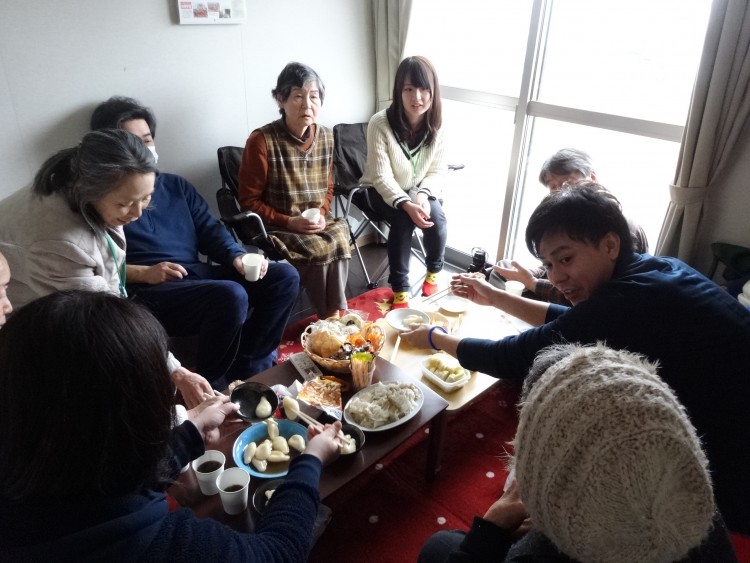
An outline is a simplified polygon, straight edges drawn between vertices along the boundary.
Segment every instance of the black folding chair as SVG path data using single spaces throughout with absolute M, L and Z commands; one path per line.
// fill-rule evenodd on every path
M 238 178 L 239 168 L 244 148 L 235 146 L 224 146 L 217 150 L 219 169 L 222 181 L 222 186 L 216 193 L 217 202 L 222 221 L 236 239 L 244 245 L 256 247 L 264 252 L 267 258 L 274 260 L 284 260 L 285 256 L 281 253 L 267 233 L 265 225 L 261 217 L 256 213 L 249 211 L 241 211 L 238 202 Z

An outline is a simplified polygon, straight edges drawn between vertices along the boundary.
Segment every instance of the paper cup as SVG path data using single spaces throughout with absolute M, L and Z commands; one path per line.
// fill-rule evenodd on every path
M 311 220 L 316 220 L 319 218 L 320 214 L 320 209 L 318 208 L 310 208 L 303 211 L 301 215 L 306 219 Z
M 261 265 L 264 259 L 264 258 L 261 254 L 250 253 L 243 255 L 242 260 L 246 280 L 252 282 L 259 280 Z
M 216 480 L 216 486 L 219 492 L 222 505 L 226 513 L 232 515 L 238 514 L 246 510 L 248 503 L 248 494 L 250 479 L 250 475 L 241 468 L 233 467 L 224 471 Z
M 192 466 L 199 484 L 201 492 L 205 495 L 216 495 L 219 491 L 216 485 L 217 478 L 224 472 L 225 457 L 222 452 L 215 450 L 207 450 L 203 455 L 197 458 L 192 462 Z
M 511 280 L 505 281 L 505 290 L 509 293 L 521 296 L 525 287 L 522 282 Z

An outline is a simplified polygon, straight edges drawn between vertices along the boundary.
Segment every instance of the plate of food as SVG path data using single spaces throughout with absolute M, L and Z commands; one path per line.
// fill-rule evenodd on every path
M 387 430 L 402 425 L 416 415 L 421 408 L 424 401 L 423 393 L 415 384 L 402 381 L 380 382 L 369 386 L 356 393 L 347 403 L 344 408 L 344 417 L 347 422 L 366 432 L 374 432 Z
M 406 308 L 400 309 L 393 309 L 386 314 L 384 318 L 388 324 L 398 332 L 403 332 L 411 330 L 411 325 L 416 324 L 430 324 L 430 319 L 427 313 L 416 309 Z
M 291 459 L 303 451 L 306 444 L 307 429 L 299 423 L 284 419 L 276 419 L 272 418 L 263 422 L 254 424 L 243 431 L 236 439 L 232 449 L 232 456 L 237 466 L 245 470 L 252 476 L 268 479 L 286 476 Z
M 471 373 L 460 365 L 458 360 L 444 353 L 440 352 L 432 355 L 421 362 L 422 371 L 425 378 L 445 392 L 452 392 L 466 385 L 471 377 Z
M 266 507 L 277 487 L 281 485 L 284 481 L 284 479 L 274 479 L 272 480 L 263 482 L 256 490 L 252 498 L 252 502 L 253 506 L 258 513 L 263 513 Z
M 448 295 L 438 302 L 441 309 L 449 313 L 458 314 L 466 312 L 469 306 L 470 301 L 462 297 L 455 295 Z

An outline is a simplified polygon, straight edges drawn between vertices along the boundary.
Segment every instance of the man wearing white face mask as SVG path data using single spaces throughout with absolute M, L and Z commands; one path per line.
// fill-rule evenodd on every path
M 248 252 L 233 239 L 227 230 L 211 213 L 208 205 L 191 183 L 181 176 L 158 172 L 153 197 L 137 228 L 126 229 L 128 293 L 151 310 L 164 326 L 170 336 L 199 335 L 196 369 L 217 387 L 233 379 L 245 379 L 271 366 L 276 357 L 276 351 L 291 310 L 299 291 L 299 277 L 296 270 L 288 264 L 262 262 L 260 280 L 252 282 L 245 281 L 242 257 Z M 91 117 L 91 129 L 120 128 L 139 136 L 157 159 L 154 141 L 156 122 L 153 112 L 132 98 L 114 96 L 97 107 Z M 201 262 L 200 253 L 208 256 L 212 263 Z

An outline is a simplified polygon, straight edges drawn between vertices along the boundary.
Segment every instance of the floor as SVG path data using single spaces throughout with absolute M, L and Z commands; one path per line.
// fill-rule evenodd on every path
M 361 248 L 363 260 L 371 277 L 381 273 L 378 279 L 370 279 L 380 287 L 388 287 L 388 270 L 386 266 L 387 260 L 386 248 L 384 244 L 369 244 Z M 357 258 L 353 251 L 350 265 L 346 293 L 347 299 L 360 295 L 369 290 L 367 279 Z M 412 292 L 419 293 L 425 272 L 425 266 L 413 255 L 410 265 L 410 282 L 412 286 Z M 315 313 L 308 297 L 303 293 L 300 297 L 291 314 L 289 324 L 304 318 Z M 447 286 L 453 273 L 460 271 L 455 267 L 447 264 L 439 277 L 439 287 Z

